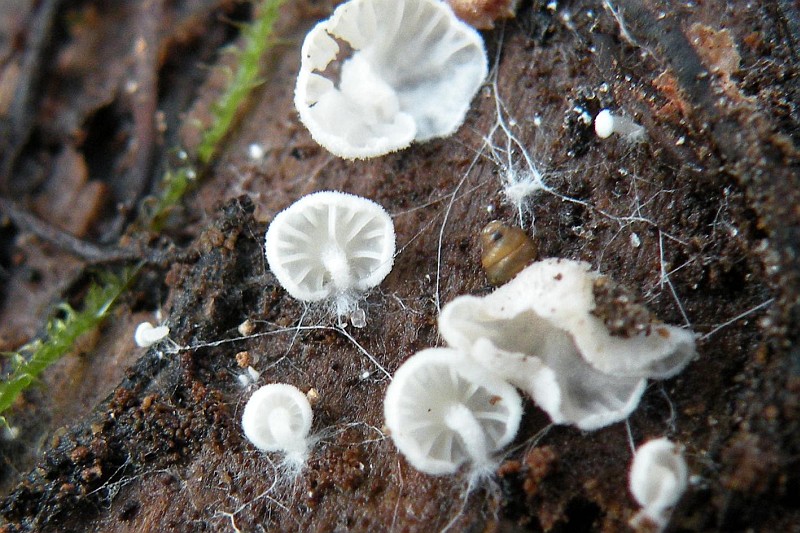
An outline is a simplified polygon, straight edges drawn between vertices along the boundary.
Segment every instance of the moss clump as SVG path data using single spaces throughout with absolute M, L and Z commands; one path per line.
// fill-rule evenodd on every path
M 135 274 L 136 269 L 126 269 L 120 274 L 102 273 L 98 281 L 92 284 L 87 292 L 82 310 L 77 311 L 67 303 L 61 303 L 58 307 L 58 313 L 63 316 L 53 318 L 48 322 L 45 337 L 36 339 L 21 347 L 18 351 L 6 354 L 10 360 L 10 371 L 0 384 L 0 427 L 8 425 L 3 413 L 11 407 L 21 392 L 25 390 L 48 367 L 70 351 L 78 338 L 96 328 L 105 319 L 114 303 L 126 289 Z

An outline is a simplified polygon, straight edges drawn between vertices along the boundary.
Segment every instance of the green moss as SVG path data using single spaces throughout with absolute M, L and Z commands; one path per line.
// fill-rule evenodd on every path
M 153 231 L 161 231 L 169 215 L 191 187 L 196 178 L 196 172 L 191 165 L 187 164 L 175 169 L 166 171 L 162 179 L 158 196 L 146 199 L 142 206 L 142 216 L 146 223 L 147 227 Z
M 236 118 L 238 111 L 253 88 L 258 84 L 262 60 L 265 54 L 274 46 L 275 42 L 272 36 L 275 23 L 279 14 L 279 9 L 285 0 L 264 0 L 259 6 L 257 18 L 243 29 L 244 47 L 238 52 L 239 58 L 238 67 L 224 93 L 212 108 L 213 120 L 211 127 L 206 131 L 198 148 L 197 155 L 199 162 L 203 165 L 208 164 L 218 148 L 222 140 L 228 133 Z
M 177 168 L 167 171 L 162 178 L 158 195 L 143 206 L 141 220 L 149 230 L 159 231 L 174 208 L 192 187 L 200 169 L 208 165 L 234 124 L 237 114 L 252 90 L 258 84 L 263 56 L 276 44 L 272 37 L 274 25 L 279 15 L 279 9 L 285 0 L 264 0 L 259 4 L 257 18 L 243 29 L 244 47 L 238 52 L 239 58 L 237 70 L 233 73 L 230 84 L 213 107 L 213 124 L 204 132 L 197 153 L 198 167 L 186 160 Z M 129 269 L 119 276 L 109 273 L 101 274 L 99 281 L 91 286 L 87 294 L 81 311 L 77 311 L 64 302 L 59 307 L 61 318 L 53 318 L 48 322 L 46 335 L 27 344 L 14 353 L 6 354 L 10 359 L 10 370 L 0 384 L 0 427 L 8 424 L 3 415 L 13 404 L 21 392 L 31 385 L 44 370 L 70 351 L 78 338 L 100 325 L 117 299 L 126 289 L 139 269 Z
M 276 43 L 273 37 L 274 26 L 279 14 L 279 9 L 286 0 L 265 0 L 259 4 L 257 18 L 249 24 L 244 26 L 242 32 L 244 43 L 243 48 L 235 52 L 239 59 L 237 69 L 231 76 L 231 80 L 225 91 L 212 106 L 212 124 L 203 134 L 197 150 L 197 167 L 187 161 L 177 168 L 167 171 L 163 176 L 157 197 L 145 206 L 143 218 L 146 222 L 146 226 L 155 231 L 161 231 L 168 215 L 194 185 L 197 176 L 210 162 L 219 149 L 223 140 L 234 125 L 237 115 L 253 88 L 259 84 L 262 60 Z
M 126 289 L 137 269 L 127 269 L 121 274 L 102 273 L 98 281 L 91 285 L 85 298 L 82 311 L 77 311 L 64 302 L 58 306 L 60 318 L 53 318 L 48 322 L 44 338 L 37 339 L 21 347 L 18 351 L 6 355 L 10 358 L 11 368 L 9 374 L 0 384 L 0 426 L 6 426 L 7 422 L 3 413 L 11 407 L 21 392 L 31 385 L 44 370 L 70 351 L 78 338 L 98 327 L 108 314 L 113 304 Z

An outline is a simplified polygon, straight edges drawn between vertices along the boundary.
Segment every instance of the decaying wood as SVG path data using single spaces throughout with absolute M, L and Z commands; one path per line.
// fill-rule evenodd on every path
M 123 379 L 102 384 L 108 395 L 90 411 L 60 419 L 46 391 L 65 389 L 76 374 L 57 369 L 44 377 L 46 388 L 29 391 L 10 415 L 22 430 L 17 440 L 0 443 L 6 466 L 0 516 L 7 531 L 188 531 L 348 531 L 623 530 L 637 509 L 625 486 L 631 442 L 664 435 L 685 446 L 690 469 L 697 478 L 675 510 L 671 528 L 690 530 L 790 530 L 800 519 L 795 501 L 800 479 L 800 325 L 800 206 L 797 10 L 793 3 L 634 1 L 522 2 L 516 18 L 484 36 L 495 68 L 458 134 L 373 160 L 343 162 L 315 144 L 292 110 L 293 87 L 303 33 L 337 2 L 287 3 L 280 25 L 283 39 L 240 124 L 166 236 L 186 251 L 148 266 L 93 348 L 70 360 L 98 367 L 109 361 L 133 361 Z M 479 232 L 492 218 L 519 225 L 519 212 L 541 255 L 586 260 L 614 281 L 599 293 L 631 303 L 609 307 L 616 321 L 635 330 L 657 320 L 688 326 L 698 333 L 698 357 L 679 377 L 651 384 L 630 420 L 590 433 L 553 425 L 529 400 L 519 434 L 494 478 L 468 490 L 466 476 L 432 477 L 413 470 L 397 452 L 383 429 L 382 400 L 390 373 L 416 351 L 441 344 L 436 327 L 437 305 L 463 293 L 484 294 L 492 289 L 480 266 Z M 323 306 L 306 307 L 287 296 L 265 265 L 262 234 L 273 216 L 303 194 L 322 189 L 345 190 L 384 204 L 395 222 L 399 251 L 392 273 L 366 298 L 367 327 L 341 331 Z M 316 445 L 302 474 L 288 478 L 274 456 L 257 452 L 242 435 L 238 419 L 251 388 L 241 386 L 242 360 L 261 372 L 260 382 L 287 382 L 314 393 Z M 590 119 L 605 107 L 626 115 L 647 128 L 646 143 L 596 139 Z M 503 181 L 525 179 L 525 152 L 547 185 L 520 206 L 506 204 Z M 145 351 L 134 346 L 131 333 L 137 321 L 151 319 L 158 308 L 172 339 Z M 211 75 L 192 95 L 195 115 L 212 103 L 220 85 Z M 201 25 L 217 27 L 220 18 L 183 15 L 194 28 L 177 41 L 202 45 Z M 144 140 L 151 136 L 145 105 L 126 125 Z M 8 215 L 14 227 L 45 236 L 18 206 Z M 10 245 L 20 258 L 8 266 L 12 282 L 24 266 L 25 240 Z M 82 241 L 70 244 L 100 258 L 107 250 Z M 180 70 L 175 91 L 185 91 L 194 70 Z M 160 103 L 186 101 L 163 86 Z M 29 156 L 46 163 L 47 147 L 34 145 Z M 75 397 L 59 396 L 59 402 L 81 402 L 85 396 L 73 387 Z M 35 441 L 44 442 L 41 453 L 25 455 Z M 176 16 L 174 3 L 164 3 L 164 17 Z M 153 57 L 139 64 L 148 79 Z M 251 144 L 257 144 L 264 156 L 252 158 Z M 97 24 L 114 19 L 101 11 Z

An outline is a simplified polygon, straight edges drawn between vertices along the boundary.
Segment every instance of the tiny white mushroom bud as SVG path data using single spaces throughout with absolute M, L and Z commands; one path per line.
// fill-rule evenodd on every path
M 137 327 L 134 334 L 134 340 L 137 346 L 142 347 L 149 347 L 155 344 L 165 338 L 169 335 L 169 328 L 166 326 L 162 326 L 154 327 L 150 322 L 142 322 Z
M 242 427 L 245 435 L 256 448 L 266 452 L 280 452 L 284 454 L 287 464 L 296 469 L 300 469 L 307 459 L 310 446 L 309 433 L 313 419 L 312 408 L 305 394 L 290 384 L 268 384 L 255 391 L 246 405 L 242 417 Z
M 264 147 L 257 143 L 253 143 L 248 146 L 248 154 L 251 160 L 256 161 L 260 161 L 264 157 L 265 153 Z
M 647 521 L 652 522 L 660 531 L 667 525 L 672 509 L 686 490 L 688 482 L 688 468 L 682 454 L 682 447 L 665 438 L 659 438 L 648 441 L 636 450 L 629 474 L 629 488 L 636 501 L 643 507 L 631 521 L 632 527 L 637 527 Z
M 646 135 L 645 128 L 627 117 L 619 115 L 613 115 L 609 109 L 602 109 L 595 118 L 595 131 L 598 137 L 605 139 L 616 133 L 631 142 L 638 142 L 644 140 Z

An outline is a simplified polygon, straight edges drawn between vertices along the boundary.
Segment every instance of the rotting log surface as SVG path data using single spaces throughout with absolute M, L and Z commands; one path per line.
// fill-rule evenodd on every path
M 459 134 L 370 161 L 342 162 L 315 145 L 297 119 L 291 101 L 301 38 L 313 22 L 331 11 L 331 3 L 293 2 L 285 11 L 280 31 L 290 44 L 277 50 L 246 114 L 178 220 L 162 237 L 190 251 L 168 269 L 146 268 L 138 285 L 99 336 L 44 377 L 47 388 L 30 390 L 11 416 L 23 431 L 17 442 L 3 442 L 5 496 L 0 504 L 5 530 L 76 531 L 440 530 L 453 521 L 453 530 L 622 530 L 637 508 L 625 488 L 631 453 L 624 423 L 586 434 L 569 427 L 552 427 L 533 445 L 548 418 L 529 401 L 519 435 L 495 478 L 467 493 L 464 477 L 429 477 L 411 469 L 381 432 L 385 377 L 350 340 L 330 328 L 285 332 L 214 344 L 240 336 L 236 326 L 250 318 L 258 334 L 299 324 L 329 326 L 332 320 L 323 308 L 306 309 L 283 292 L 264 264 L 261 239 L 271 217 L 303 194 L 322 189 L 342 190 L 373 198 L 393 213 L 400 251 L 393 272 L 366 300 L 367 327 L 349 333 L 391 373 L 413 352 L 437 344 L 436 305 L 463 293 L 484 294 L 491 289 L 479 267 L 478 232 L 492 218 L 513 222 L 518 210 L 504 203 L 501 180 L 507 171 L 506 137 L 497 128 L 496 95 L 501 96 L 509 126 L 540 167 L 550 190 L 536 192 L 525 205 L 525 225 L 536 237 L 541 255 L 582 259 L 641 295 L 652 313 L 668 323 L 689 324 L 700 334 L 699 357 L 678 378 L 651 384 L 629 424 L 635 443 L 663 434 L 684 445 L 692 474 L 699 476 L 673 514 L 675 529 L 788 531 L 800 521 L 799 332 L 800 316 L 798 125 L 798 9 L 790 2 L 704 2 L 695 4 L 626 0 L 612 3 L 618 19 L 600 2 L 560 2 L 554 11 L 543 2 L 523 2 L 517 19 L 484 36 L 496 65 L 496 83 L 481 90 Z M 61 77 L 21 76 L 44 81 L 36 93 L 47 111 L 30 118 L 31 106 L 17 110 L 26 140 L 1 154 L 14 175 L 4 176 L 3 191 L 35 206 L 54 168 L 53 147 L 75 150 L 87 162 L 88 179 L 110 181 L 125 169 L 125 132 L 136 131 L 117 73 L 78 62 L 77 53 L 129 54 L 136 29 L 107 30 L 119 15 L 79 3 L 59 11 L 68 30 L 45 49 L 45 68 Z M 196 92 L 197 65 L 182 56 L 205 61 L 227 36 L 218 8 L 235 17 L 225 1 L 167 8 L 162 35 L 159 106 L 167 122 L 167 148 L 187 102 L 193 102 L 179 139 L 190 150 L 200 121 L 220 89 L 220 74 L 212 70 Z M 236 354 L 246 351 L 264 382 L 286 382 L 319 392 L 313 429 L 320 438 L 302 475 L 288 480 L 274 457 L 256 452 L 241 435 L 238 418 L 249 391 L 239 386 Z M 64 279 L 31 279 L 33 269 L 58 264 L 64 253 L 8 226 L 3 231 L 3 322 L 20 310 L 10 296 L 32 292 L 39 304 L 22 307 L 32 336 L 46 300 L 65 288 Z M 605 107 L 623 112 L 647 127 L 649 142 L 632 146 L 619 138 L 600 142 L 584 119 Z M 160 306 L 180 353 L 134 349 L 131 330 Z M 100 228 L 113 228 L 120 213 L 86 213 Z M 81 286 L 71 258 L 67 297 Z M 19 41 L 9 40 L 3 67 L 7 73 Z M 265 148 L 262 160 L 247 156 L 251 142 Z M 51 80 L 72 80 L 71 91 L 59 93 Z M 115 46 L 99 46 L 90 36 L 101 35 Z M 517 147 L 509 159 L 524 172 Z M 79 236 L 101 240 L 103 229 Z

